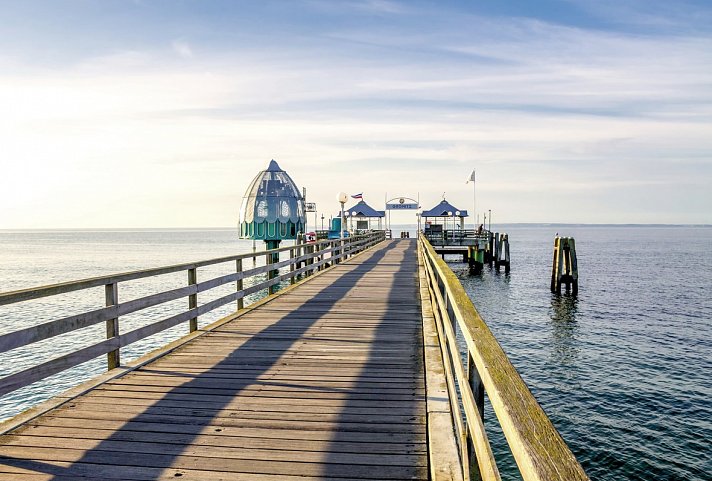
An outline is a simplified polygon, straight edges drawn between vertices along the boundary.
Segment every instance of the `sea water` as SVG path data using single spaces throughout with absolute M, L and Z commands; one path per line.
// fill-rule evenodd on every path
M 506 353 L 588 474 L 593 480 L 712 480 L 712 228 L 676 227 L 507 225 L 492 228 L 510 234 L 511 274 L 485 268 L 483 274 L 472 277 L 463 263 L 450 264 Z M 579 273 L 579 296 L 553 295 L 549 290 L 555 233 L 575 238 Z M 500 454 L 506 452 L 502 435 L 494 422 L 485 422 Z M 515 479 L 512 459 L 500 467 L 509 479 Z M 494 421 L 494 414 L 488 407 L 484 417 Z
M 712 294 L 712 227 L 498 225 L 491 230 L 509 233 L 512 267 L 510 275 L 486 268 L 481 275 L 471 275 L 456 256 L 447 259 L 503 348 L 590 477 L 597 480 L 709 480 L 712 469 Z M 253 242 L 238 240 L 234 229 L 183 230 L 0 231 L 0 292 L 83 278 L 250 252 Z M 91 290 L 0 308 L 0 334 L 62 317 L 67 304 L 84 311 L 104 305 L 103 287 Z M 0 418 L 8 417 L 105 370 L 105 359 L 97 359 L 0 398 Z M 72 333 L 0 355 L 0 376 L 6 375 L 101 339 L 103 325 Z M 549 288 L 554 235 L 558 233 L 576 238 L 580 279 L 578 297 L 551 295 Z M 119 298 L 123 301 L 186 284 L 185 272 L 120 285 Z M 484 418 L 497 455 L 505 457 L 499 464 L 504 479 L 517 479 L 516 470 L 488 404 Z M 121 350 L 124 362 L 185 334 L 188 327 L 183 324 Z M 121 319 L 122 332 L 186 309 L 184 299 Z M 199 271 L 199 280 L 227 274 L 234 265 L 219 265 Z M 229 305 L 200 319 L 201 326 L 228 314 L 235 306 Z M 210 297 L 199 296 L 200 304 L 234 290 L 234 284 L 224 286 Z M 394 226 L 396 238 L 402 228 L 414 234 L 415 226 Z

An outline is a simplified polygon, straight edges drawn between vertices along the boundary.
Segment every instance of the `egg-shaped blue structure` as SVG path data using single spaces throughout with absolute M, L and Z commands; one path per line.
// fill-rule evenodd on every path
M 303 233 L 306 221 L 304 199 L 299 189 L 289 175 L 279 167 L 276 161 L 271 160 L 267 169 L 259 173 L 251 183 L 244 195 L 240 211 L 240 238 L 270 241 L 279 241 L 287 239 L 296 239 L 298 234 Z

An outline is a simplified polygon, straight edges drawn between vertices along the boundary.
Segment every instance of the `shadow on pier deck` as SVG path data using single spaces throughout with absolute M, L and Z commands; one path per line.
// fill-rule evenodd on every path
M 2 438 L 0 449 L 0 479 L 25 480 L 111 479 L 140 480 L 186 479 L 191 480 L 428 479 L 424 391 L 422 318 L 418 301 L 418 261 L 415 241 L 387 241 L 195 339 L 171 353 L 124 376 L 109 381 L 32 421 Z
M 457 278 L 423 235 L 417 240 L 385 240 L 382 231 L 342 240 L 330 240 L 261 252 L 267 263 L 244 270 L 242 262 L 253 253 L 63 283 L 0 294 L 0 305 L 104 286 L 107 307 L 69 316 L 0 335 L 0 353 L 105 322 L 108 339 L 29 368 L 25 367 L 0 379 L 0 396 L 104 354 L 110 371 L 0 425 L 0 480 L 26 481 L 115 480 L 153 481 L 170 479 L 243 481 L 276 480 L 402 480 L 462 481 L 466 479 L 501 480 L 484 422 L 486 398 L 502 431 L 524 481 L 588 481 L 587 476 L 490 331 Z M 295 284 L 126 366 L 120 363 L 120 348 L 185 321 L 193 332 L 197 329 L 196 317 L 235 300 L 239 309 L 245 295 L 287 284 Z M 188 273 L 188 285 L 119 303 L 118 283 L 175 272 Z M 126 314 L 187 296 L 188 310 L 127 332 L 120 331 L 118 319 Z M 227 263 L 235 267 L 234 273 L 198 282 L 197 268 Z M 197 294 L 233 283 L 234 292 L 198 305 Z

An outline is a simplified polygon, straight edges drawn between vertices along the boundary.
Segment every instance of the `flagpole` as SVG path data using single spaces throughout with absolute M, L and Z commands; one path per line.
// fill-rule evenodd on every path
M 476 209 L 476 179 L 475 170 L 474 168 L 472 173 L 473 191 L 473 216 L 474 230 L 476 231 L 478 227 L 477 225 L 476 214 L 477 210 Z

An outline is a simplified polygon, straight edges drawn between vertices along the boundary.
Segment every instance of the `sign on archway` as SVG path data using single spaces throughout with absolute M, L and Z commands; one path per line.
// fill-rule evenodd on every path
M 397 197 L 392 199 L 391 199 L 386 202 L 386 210 L 416 210 L 420 208 L 419 202 L 414 199 L 406 197 Z
M 421 207 L 418 200 L 403 196 L 399 196 L 386 201 L 385 208 L 387 215 L 386 222 L 387 220 L 387 230 L 391 230 L 391 211 L 418 211 Z

